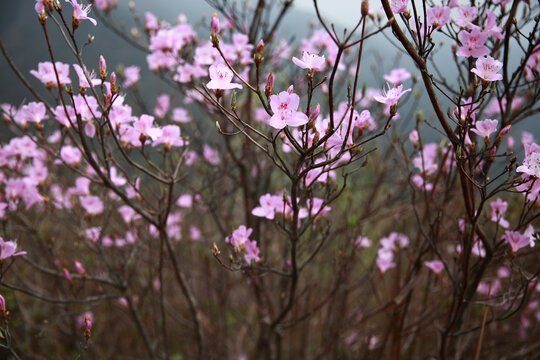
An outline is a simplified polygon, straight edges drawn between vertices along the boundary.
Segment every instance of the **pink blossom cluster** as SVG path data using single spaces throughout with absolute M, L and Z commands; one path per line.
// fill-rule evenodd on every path
M 225 238 L 225 242 L 229 243 L 234 246 L 236 252 L 244 253 L 244 260 L 250 265 L 252 261 L 259 262 L 262 260 L 259 256 L 260 251 L 255 240 L 250 240 L 250 236 L 253 230 L 254 229 L 248 228 L 242 225 L 235 229 L 231 235 Z
M 428 181 L 431 176 L 439 169 L 439 163 L 437 159 L 439 150 L 438 144 L 434 143 L 427 143 L 429 144 L 424 144 L 422 149 L 417 156 L 413 158 L 412 163 L 415 168 L 420 172 L 414 175 L 413 175 L 411 179 L 417 188 L 429 191 L 433 190 L 433 184 Z M 418 134 L 413 132 L 411 136 L 413 144 L 418 141 Z
M 252 210 L 252 215 L 259 217 L 263 217 L 270 220 L 274 220 L 277 213 L 278 214 L 282 214 L 284 218 L 289 220 L 292 219 L 293 213 L 292 200 L 290 196 L 286 196 L 279 194 L 273 195 L 268 193 L 261 196 L 259 200 L 259 205 Z M 324 199 L 318 198 L 314 198 L 312 199 L 307 199 L 305 207 L 299 207 L 298 214 L 298 221 L 299 221 L 308 217 L 321 217 L 327 214 L 332 208 L 325 204 Z
M 231 84 L 233 75 L 218 51 L 210 41 L 199 41 L 196 33 L 190 24 L 185 23 L 185 17 L 179 16 L 179 24 L 171 25 L 164 21 L 159 21 L 152 13 L 146 13 L 145 28 L 150 36 L 150 44 L 149 49 L 152 53 L 147 56 L 148 67 L 154 71 L 163 70 L 170 74 L 173 79 L 179 83 L 188 83 L 210 76 L 211 81 L 207 86 L 211 89 L 220 89 L 241 88 L 240 84 Z M 232 33 L 230 44 L 220 39 L 219 47 L 225 58 L 231 65 L 236 67 L 240 66 L 244 67 L 243 76 L 249 71 L 249 67 L 253 62 L 252 52 L 254 47 L 248 40 L 248 36 L 242 33 Z M 192 58 L 187 58 L 183 49 L 193 47 Z
M 395 255 L 399 248 L 406 248 L 409 244 L 409 238 L 405 234 L 393 232 L 386 237 L 381 238 L 379 242 L 380 243 L 380 247 L 377 252 L 377 257 L 375 262 L 381 273 L 384 273 L 388 270 L 396 266 L 396 264 L 394 261 Z

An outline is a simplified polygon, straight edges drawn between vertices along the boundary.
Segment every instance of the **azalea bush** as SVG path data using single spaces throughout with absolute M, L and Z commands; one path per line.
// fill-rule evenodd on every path
M 179 15 L 173 23 L 131 7 L 135 26 L 129 33 L 115 20 L 117 1 L 37 0 L 33 10 L 42 30 L 32 46 L 47 48 L 49 58 L 35 60 L 35 69 L 24 73 L 0 41 L 2 53 L 29 95 L 22 103 L 0 105 L 7 139 L 0 146 L 0 293 L 2 358 L 299 359 L 534 358 L 540 346 L 540 299 L 538 230 L 540 211 L 540 145 L 536 144 L 540 91 L 539 3 L 533 1 L 497 0 L 483 2 L 394 0 L 350 5 L 359 14 L 355 28 L 339 30 L 313 2 L 318 24 L 302 39 L 279 38 L 279 29 L 294 2 L 239 4 L 225 0 L 208 0 L 217 9 L 202 22 Z M 147 95 L 139 64 L 116 64 L 84 55 L 95 39 L 80 34 L 103 25 L 146 54 L 146 66 L 167 90 Z M 367 71 L 370 42 L 392 43 L 406 65 L 379 63 Z M 53 29 L 70 53 L 70 62 L 59 62 L 51 38 Z M 374 74 L 380 86 L 370 87 L 365 80 Z

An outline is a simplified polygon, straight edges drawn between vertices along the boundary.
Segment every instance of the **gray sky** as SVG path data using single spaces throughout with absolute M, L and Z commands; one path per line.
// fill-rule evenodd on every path
M 360 14 L 360 8 L 361 0 L 318 0 L 318 4 L 322 15 L 330 20 L 348 27 L 352 27 L 358 21 Z M 313 0 L 295 0 L 294 5 L 297 8 L 310 13 L 315 17 L 315 13 L 314 9 Z M 375 1 L 371 0 L 372 4 Z

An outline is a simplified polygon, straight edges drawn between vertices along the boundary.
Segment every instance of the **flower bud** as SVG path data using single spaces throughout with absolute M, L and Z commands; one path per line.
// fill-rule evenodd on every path
M 417 147 L 419 142 L 419 135 L 417 130 L 415 129 L 411 131 L 409 135 L 409 139 L 412 143 L 414 147 Z
M 212 35 L 216 35 L 219 34 L 220 30 L 220 24 L 218 16 L 216 12 L 214 12 L 211 19 L 211 31 Z
M 499 134 L 496 139 L 495 144 L 497 147 L 500 143 L 509 132 L 511 127 L 511 125 L 507 125 L 502 129 L 501 130 Z
M 364 17 L 368 15 L 369 13 L 369 1 L 365 0 L 363 0 L 361 4 L 361 15 Z
M 265 45 L 263 40 L 261 39 L 258 44 L 256 48 L 256 53 L 260 54 L 261 56 L 263 53 L 264 47 Z
M 261 39 L 256 48 L 256 50 L 253 56 L 254 62 L 256 65 L 260 65 L 262 62 L 264 58 L 263 57 L 264 43 Z
M 496 146 L 494 146 L 490 149 L 489 154 L 488 162 L 489 160 L 489 162 L 493 162 L 496 154 L 497 150 Z
M 274 85 L 274 76 L 273 72 L 270 72 L 267 78 L 265 89 L 265 95 L 268 97 L 272 94 Z
M 116 78 L 117 80 L 115 72 L 112 72 L 110 76 L 110 86 L 111 92 L 113 95 L 116 94 L 118 89 L 117 90 Z
M 313 143 L 314 145 L 318 143 L 320 138 L 320 133 L 317 131 L 315 131 L 315 134 L 312 141 L 312 145 Z
M 290 86 L 287 90 L 288 93 L 291 94 L 293 93 L 294 89 L 294 85 L 290 85 Z
M 106 62 L 103 56 L 101 55 L 100 54 L 99 63 L 99 67 L 100 77 L 103 82 L 105 80 L 107 76 L 107 71 L 106 73 L 107 67 Z
M 310 115 L 310 119 L 311 121 L 315 121 L 318 117 L 320 113 L 320 104 L 317 104 L 317 105 L 313 111 Z
M 45 25 L 47 17 L 46 12 L 45 14 L 45 10 L 42 10 L 40 14 L 38 15 L 38 19 L 41 25 Z
M 72 25 L 73 33 L 77 28 L 78 30 L 78 28 L 80 24 L 80 20 L 74 16 L 72 18 Z
M 63 271 L 63 275 L 65 279 L 71 283 L 72 282 L 72 278 L 71 275 L 68 270 L 64 267 L 62 271 Z
M 85 277 L 86 275 L 86 271 L 81 263 L 77 261 L 74 261 L 74 265 L 76 270 L 81 276 Z
M 88 340 L 90 338 L 91 334 L 92 324 L 92 320 L 89 315 L 85 315 L 84 319 L 85 337 Z
M 501 130 L 499 134 L 499 136 L 503 137 L 510 131 L 511 125 L 508 125 L 506 126 L 502 129 Z

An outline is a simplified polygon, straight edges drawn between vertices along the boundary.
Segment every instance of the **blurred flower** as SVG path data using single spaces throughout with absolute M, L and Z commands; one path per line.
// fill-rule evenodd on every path
M 222 64 L 215 64 L 209 67 L 209 73 L 211 81 L 206 85 L 210 89 L 222 89 L 222 90 L 238 88 L 238 89 L 242 89 L 242 85 L 237 83 L 232 83 L 233 73 L 226 65 Z
M 0 261 L 13 256 L 18 256 L 27 254 L 26 251 L 16 252 L 15 253 L 17 246 L 16 242 L 12 241 L 4 241 L 2 237 L 0 237 Z
M 292 58 L 293 63 L 303 69 L 307 69 L 316 71 L 320 71 L 324 69 L 326 62 L 324 56 L 319 56 L 315 54 L 303 51 L 302 56 L 302 60 L 295 57 Z

